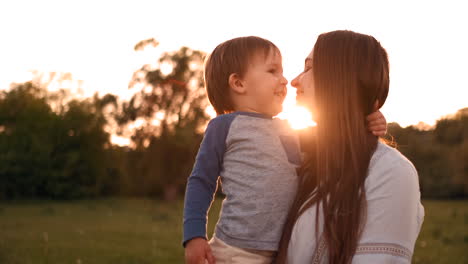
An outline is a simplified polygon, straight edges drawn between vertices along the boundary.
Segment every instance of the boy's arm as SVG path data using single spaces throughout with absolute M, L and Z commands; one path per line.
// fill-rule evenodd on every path
M 208 125 L 196 159 L 194 167 L 187 183 L 184 206 L 183 241 L 184 248 L 189 240 L 197 237 L 207 239 L 206 233 L 207 217 L 207 213 L 213 200 L 217 185 L 217 181 L 221 169 L 223 156 L 226 148 L 225 141 L 229 127 L 229 125 L 224 119 L 214 118 Z
M 387 128 L 387 124 L 386 120 L 384 116 L 381 112 L 377 110 L 366 117 L 368 129 L 376 136 L 383 136 L 386 134 Z
M 215 264 L 215 260 L 210 247 L 207 241 L 206 229 L 207 223 L 207 214 L 213 200 L 217 185 L 217 180 L 219 176 L 222 166 L 224 154 L 226 148 L 225 144 L 228 131 L 233 118 L 219 117 L 210 121 L 205 132 L 204 137 L 197 155 L 194 167 L 188 180 L 184 204 L 183 243 L 185 250 L 185 263 L 192 264 L 205 263 L 205 259 L 210 264 Z

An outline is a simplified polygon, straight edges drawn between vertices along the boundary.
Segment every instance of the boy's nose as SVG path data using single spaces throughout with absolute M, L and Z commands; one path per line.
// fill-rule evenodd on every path
M 281 84 L 286 85 L 288 84 L 288 80 L 283 76 L 282 75 Z

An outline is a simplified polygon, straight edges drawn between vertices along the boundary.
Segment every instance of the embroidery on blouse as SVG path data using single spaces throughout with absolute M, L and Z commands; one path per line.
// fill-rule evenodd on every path
M 321 261 L 323 257 L 323 255 L 326 249 L 326 243 L 322 233 L 319 239 L 319 241 L 312 257 L 312 263 L 315 264 L 319 264 Z
M 365 243 L 359 245 L 356 251 L 355 255 L 362 254 L 390 254 L 390 255 L 402 257 L 407 259 L 410 261 L 412 257 L 412 252 L 408 249 L 400 245 L 391 243 Z
M 412 252 L 407 248 L 397 244 L 389 243 L 365 243 L 361 244 L 357 247 L 355 255 L 364 254 L 387 254 L 395 256 L 403 257 L 410 261 L 412 257 Z M 323 257 L 326 250 L 326 243 L 322 233 L 320 237 L 319 241 L 312 257 L 312 263 L 317 264 L 321 263 Z

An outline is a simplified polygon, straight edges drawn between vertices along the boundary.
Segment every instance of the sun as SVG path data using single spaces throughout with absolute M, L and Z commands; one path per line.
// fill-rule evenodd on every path
M 288 121 L 293 129 L 297 130 L 302 129 L 313 126 L 316 126 L 316 124 L 313 120 L 313 117 L 311 112 L 307 109 L 306 108 L 295 105 L 285 105 L 284 110 L 284 111 L 277 116 L 279 117 L 277 118 L 289 120 Z
M 293 129 L 298 130 L 313 126 L 316 126 L 316 123 L 314 122 L 312 113 L 307 109 L 303 107 L 296 105 L 294 101 L 289 100 L 284 103 L 284 107 L 282 112 L 275 117 L 280 119 L 287 120 Z M 213 107 L 210 104 L 205 111 L 207 115 L 212 118 L 216 118 L 216 113 Z

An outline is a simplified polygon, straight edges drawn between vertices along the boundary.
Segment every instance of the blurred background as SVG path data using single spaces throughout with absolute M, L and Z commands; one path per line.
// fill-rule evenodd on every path
M 235 1 L 57 1 L 42 0 L 38 1 L 2 1 L 0 7 L 0 263 L 183 263 L 181 240 L 184 188 L 207 123 L 215 114 L 206 97 L 202 73 L 205 56 L 223 41 L 240 36 L 256 35 L 273 41 L 282 51 L 285 75 L 289 81 L 302 71 L 305 59 L 319 34 L 330 30 L 345 29 L 372 35 L 381 42 L 389 54 L 391 78 L 390 94 L 382 111 L 389 122 L 387 139 L 394 141 L 397 148 L 413 162 L 418 171 L 426 216 L 413 258 L 413 263 L 468 263 L 468 92 L 467 77 L 468 45 L 466 9 L 461 1 L 434 2 L 430 1 L 392 2 L 366 1 Z M 277 117 L 289 120 L 293 128 L 300 129 L 313 124 L 313 114 L 295 105 L 295 89 L 289 86 L 284 111 Z M 216 222 L 222 197 L 218 196 L 211 209 L 209 227 L 211 233 Z

